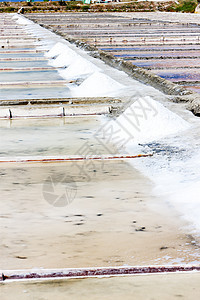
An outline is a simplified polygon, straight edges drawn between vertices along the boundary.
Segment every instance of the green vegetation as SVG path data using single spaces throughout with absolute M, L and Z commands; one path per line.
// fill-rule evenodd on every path
M 90 9 L 90 5 L 83 5 L 82 7 L 82 11 L 88 11 Z
M 66 11 L 76 10 L 76 11 L 80 9 L 80 5 L 79 5 L 74 1 L 70 2 L 72 1 L 68 2 L 67 1 L 65 8 Z
M 179 3 L 179 4 L 176 9 L 176 11 L 179 11 L 189 13 L 194 13 L 195 10 L 197 5 L 198 5 L 198 1 L 196 0 L 180 0 Z
M 14 7 L 6 7 L 4 10 L 4 12 L 8 13 L 12 13 L 16 11 Z

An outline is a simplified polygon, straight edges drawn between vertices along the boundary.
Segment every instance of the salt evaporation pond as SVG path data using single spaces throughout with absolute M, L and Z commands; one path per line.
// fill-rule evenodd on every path
M 198 15 L 190 14 L 186 16 L 182 14 L 164 13 L 140 13 L 119 13 L 115 14 L 109 13 L 90 14 L 90 15 L 82 13 L 76 14 L 65 13 L 60 16 L 57 14 L 31 14 L 27 16 L 31 19 L 35 20 L 40 24 L 46 25 L 59 32 L 64 36 L 71 37 L 77 39 L 82 39 L 102 50 L 107 51 L 115 56 L 127 60 L 135 65 L 154 70 L 156 74 L 162 76 L 159 69 L 165 68 L 176 68 L 178 73 L 180 69 L 184 68 L 186 73 L 194 73 L 199 64 L 199 53 L 200 31 Z M 179 80 L 177 76 L 170 73 L 163 78 L 169 79 L 181 85 L 190 89 L 195 89 L 199 93 L 199 83 L 195 77 L 192 80 L 193 84 L 182 83 L 181 75 Z M 189 80 L 186 75 L 185 81 Z
M 140 60 L 136 59 L 132 61 L 134 62 L 132 63 L 140 67 L 144 67 L 153 71 L 154 69 L 158 69 L 158 71 L 163 69 L 167 70 L 168 68 L 172 68 L 172 67 L 178 71 L 178 68 L 185 68 L 185 71 L 189 70 L 192 71 L 190 68 L 191 68 L 191 60 L 189 59 L 182 59 L 181 62 L 181 67 L 179 66 L 179 62 L 176 61 L 176 60 L 172 62 L 170 59 L 164 59 L 166 60 L 161 59 L 151 60 Z M 194 59 L 193 58 L 192 63 L 194 69 L 199 68 L 200 60 L 200 59 Z
M 191 215 L 185 208 L 190 202 L 190 208 L 200 212 L 200 202 L 197 206 L 198 201 L 195 195 L 199 180 L 198 161 L 193 158 L 199 155 L 200 150 L 200 145 L 196 139 L 199 128 L 199 124 L 198 119 L 189 112 L 186 113 L 184 109 L 179 108 L 177 114 L 170 111 L 174 109 L 173 105 L 166 103 L 163 104 L 170 109 L 164 108 L 162 104 L 156 104 L 152 102 L 152 106 L 156 105 L 157 115 L 161 117 L 156 121 L 156 118 L 143 120 L 144 126 L 143 132 L 142 129 L 137 136 L 137 144 L 133 140 L 127 145 L 125 150 L 133 152 L 138 152 L 139 147 L 143 151 L 151 151 L 155 152 L 154 158 L 148 159 L 143 163 L 132 161 L 133 165 L 138 168 L 151 178 L 156 183 L 156 190 L 162 191 L 164 197 L 173 205 L 180 210 L 184 217 L 190 220 L 198 231 L 200 231 L 200 226 L 197 221 L 196 217 Z M 70 49 L 67 50 L 68 45 L 57 44 L 55 47 L 49 46 L 51 50 L 49 57 L 63 55 L 64 47 L 66 50 L 68 64 L 74 64 L 74 57 L 79 60 L 79 56 Z M 83 87 L 80 91 L 80 95 L 86 91 L 86 95 L 99 96 L 99 91 L 94 89 L 91 85 L 89 80 L 88 85 L 83 83 Z M 184 198 L 182 203 L 179 198 L 180 186 L 182 191 L 185 190 L 186 195 L 193 185 L 195 186 L 193 195 L 193 199 L 188 198 Z M 98 68 L 90 62 L 88 71 L 90 74 L 97 72 Z M 104 85 L 107 85 L 105 92 L 109 94 L 109 81 L 112 80 L 102 74 L 105 79 Z M 147 135 L 147 128 L 149 128 L 151 134 L 145 142 L 144 135 Z M 169 190 L 173 190 L 173 195 L 177 195 L 173 199 L 167 194 Z M 123 84 L 118 83 L 119 95 L 123 89 Z M 133 88 L 126 88 L 127 95 L 131 95 Z M 95 83 L 95 79 L 98 83 L 100 78 L 97 75 L 92 82 L 93 86 Z M 71 74 L 69 77 L 80 76 L 77 68 L 77 74 Z M 68 76 L 67 71 L 69 65 L 64 74 L 61 73 L 66 79 Z M 80 68 L 85 75 L 87 71 Z M 176 132 L 171 131 L 172 125 Z M 66 58 L 63 64 L 66 67 Z M 122 122 L 123 127 L 127 125 Z M 27 30 L 29 26 L 33 25 L 26 25 Z M 162 135 L 160 131 L 163 127 Z M 118 85 L 116 82 L 115 90 Z M 41 34 L 38 28 L 38 34 Z M 34 34 L 37 36 L 37 30 Z M 90 78 L 91 74 L 86 76 Z M 58 66 L 62 66 L 61 62 Z M 174 179 L 171 181 L 172 175 Z M 87 63 L 85 66 L 87 70 Z M 154 100 L 149 99 L 150 102 Z M 175 105 L 175 112 L 177 108 Z M 123 115 L 120 117 L 123 119 Z M 72 88 L 72 93 L 74 92 Z
M 21 88 L 1 88 L 0 93 L 0 100 L 12 100 L 27 99 L 56 98 L 67 98 L 71 97 L 71 93 L 69 89 L 69 88 L 57 86 L 55 90 L 55 87 L 50 87 L 42 88 L 44 87 L 36 88 L 25 88 L 27 87 Z
M 13 72 L 0 72 L 0 82 L 11 82 L 15 81 L 16 77 L 18 82 L 22 81 L 22 82 L 27 80 L 28 79 L 30 81 L 39 81 L 58 80 L 62 80 L 64 79 L 60 76 L 59 75 L 57 71 L 43 71 L 41 70 L 40 72 L 34 71 L 29 71 L 28 73 L 23 71 Z
M 181 216 L 190 222 L 191 228 L 187 227 L 186 232 L 190 232 L 195 229 L 197 237 L 200 229 L 195 216 L 188 212 L 187 204 L 198 213 L 200 206 L 196 197 L 196 186 L 199 182 L 198 173 L 198 165 L 194 159 L 199 153 L 200 146 L 197 140 L 200 121 L 181 105 L 169 103 L 163 94 L 132 79 L 124 73 L 110 68 L 102 62 L 91 57 L 83 51 L 55 36 L 43 28 L 33 24 L 22 17 L 17 18 L 25 26 L 27 33 L 45 37 L 36 48 L 49 51 L 45 57 L 50 64 L 47 65 L 66 69 L 58 69 L 59 76 L 68 80 L 79 80 L 79 84 L 72 84 L 60 87 L 0 89 L 2 99 L 19 99 L 50 97 L 79 97 L 83 96 L 88 97 L 110 96 L 120 98 L 125 102 L 130 101 L 128 110 L 115 119 L 109 117 L 82 117 L 60 118 L 41 120 L 35 119 L 1 120 L 0 125 L 1 145 L 0 149 L 1 155 L 7 158 L 16 157 L 59 155 L 74 155 L 79 150 L 83 150 L 86 141 L 101 154 L 108 154 L 108 151 L 119 154 L 124 153 L 136 154 L 143 153 L 154 153 L 153 157 L 133 161 L 127 160 L 112 162 L 105 162 L 105 170 L 99 161 L 96 168 L 91 164 L 87 175 L 81 167 L 76 173 L 78 198 L 70 206 L 62 208 L 49 207 L 41 198 L 43 179 L 55 173 L 57 182 L 64 174 L 71 175 L 74 170 L 69 164 L 5 165 L 1 167 L 2 183 L 2 199 L 9 199 L 1 203 L 7 217 L 3 220 L 11 237 L 10 242 L 7 232 L 3 239 L 5 245 L 9 245 L 9 252 L 13 247 L 12 238 L 15 242 L 15 253 L 8 256 L 6 246 L 3 250 L 3 257 L 7 257 L 3 263 L 4 268 L 8 265 L 19 269 L 26 264 L 29 268 L 40 266 L 62 267 L 63 263 L 75 267 L 86 264 L 97 265 L 115 265 L 140 263 L 145 265 L 150 261 L 156 264 L 162 262 L 175 264 L 183 262 L 195 263 L 199 256 L 198 250 L 190 251 L 184 238 L 184 245 L 168 249 L 175 252 L 175 258 L 162 254 L 157 240 L 158 234 L 163 244 L 164 231 L 158 225 L 162 221 L 169 223 L 163 217 L 163 211 L 157 210 L 152 229 L 142 232 L 140 227 L 141 219 L 150 226 L 146 219 L 151 218 L 151 213 L 146 213 L 146 208 L 152 200 L 147 196 L 153 182 L 155 199 L 159 195 L 159 199 L 165 207 L 171 207 L 178 212 L 169 217 L 171 221 L 174 216 Z M 98 139 L 98 133 L 111 122 L 113 127 L 120 124 L 132 138 L 119 150 L 115 139 L 111 139 L 109 143 L 102 143 L 102 139 Z M 128 115 L 130 107 L 139 105 L 141 100 L 147 107 L 143 110 L 139 108 L 138 121 L 133 114 Z M 135 204 L 139 207 L 140 218 L 134 224 Z M 141 234 L 141 253 L 136 248 L 138 234 Z M 192 199 L 180 197 L 180 187 L 183 194 L 193 194 Z M 148 252 L 144 246 L 144 242 L 149 245 Z M 156 248 L 158 252 L 155 257 L 152 253 Z M 172 245 L 177 242 L 177 236 L 175 236 Z M 146 239 L 151 231 L 151 240 Z M 122 129 L 122 138 L 126 138 Z M 14 190 L 16 195 L 10 197 Z M 43 242 L 47 248 L 45 253 Z M 178 250 L 183 254 L 180 258 Z M 27 235 L 30 239 L 27 243 Z M 142 259 L 137 258 L 141 255 Z
M 158 119 L 154 118 L 148 118 L 148 113 L 143 121 L 144 126 L 137 134 L 137 139 L 130 142 L 126 145 L 124 151 L 128 151 L 129 154 L 141 152 L 154 152 L 154 158 L 145 160 L 145 162 L 135 161 L 130 163 L 137 168 L 154 181 L 155 185 L 155 193 L 158 193 L 176 209 L 180 211 L 183 217 L 190 221 L 197 234 L 200 232 L 200 224 L 198 220 L 200 213 L 200 204 L 198 199 L 200 178 L 199 171 L 199 166 L 197 158 L 200 152 L 200 143 L 196 140 L 200 127 L 198 118 L 194 116 L 190 112 L 186 112 L 182 107 L 178 108 L 174 105 L 168 103 L 157 104 L 150 98 L 150 102 L 157 112 Z M 121 115 L 116 123 L 120 122 L 121 126 L 127 128 L 127 121 Z M 172 53 L 167 54 L 168 56 L 181 55 L 191 55 L 184 51 L 176 54 Z M 88 92 L 90 86 L 88 85 L 84 88 Z M 191 189 L 193 189 L 192 200 L 190 196 Z M 133 127 L 131 131 L 134 137 L 134 132 Z M 185 197 L 181 197 L 184 190 Z M 127 95 L 131 92 L 127 89 Z M 168 63 L 173 64 L 174 60 Z M 196 51 L 194 54 L 199 55 Z M 97 90 L 96 96 L 99 95 Z M 80 92 L 84 93 L 84 89 Z M 175 109 L 175 113 L 171 112 Z M 195 210 L 195 214 L 191 213 Z M 180 76 L 177 71 L 177 76 Z M 181 76 L 184 78 L 185 74 Z M 129 113 L 125 111 L 124 114 Z M 189 205 L 190 210 L 187 209 Z M 148 55 L 151 56 L 150 52 Z M 164 109 L 163 104 L 166 108 Z
M 45 55 L 42 53 L 22 53 L 24 52 L 20 53 L 8 53 L 10 54 L 2 53 L 0 51 L 0 59 L 7 58 L 13 58 L 13 59 L 17 58 L 15 59 L 20 58 L 28 58 L 26 57 L 35 58 L 42 57 Z
M 0 68 L 22 68 L 39 67 L 41 68 L 48 67 L 47 61 L 45 60 L 35 60 L 34 62 L 32 61 L 0 61 Z

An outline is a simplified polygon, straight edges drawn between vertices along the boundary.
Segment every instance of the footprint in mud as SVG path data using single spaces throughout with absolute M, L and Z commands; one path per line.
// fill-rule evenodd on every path
M 146 227 L 142 226 L 144 227 L 141 227 L 134 230 L 136 231 L 145 231 L 146 229 Z
M 15 258 L 22 259 L 27 259 L 27 257 L 25 256 L 15 256 Z
M 77 214 L 73 216 L 77 217 L 84 217 L 84 215 L 80 214 Z

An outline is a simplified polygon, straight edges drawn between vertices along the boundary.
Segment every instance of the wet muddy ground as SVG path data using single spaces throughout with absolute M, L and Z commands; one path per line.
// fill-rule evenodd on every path
M 35 281 L 31 282 L 17 282 L 1 284 L 1 295 L 2 299 L 7 299 L 8 294 L 15 299 L 26 300 L 26 299 L 37 300 L 52 300 L 56 298 L 62 300 L 69 298 L 73 300 L 80 299 L 92 299 L 96 300 L 103 299 L 115 299 L 120 300 L 123 298 L 127 300 L 138 299 L 145 300 L 149 300 L 153 299 L 158 300 L 162 299 L 166 300 L 170 299 L 174 300 L 179 299 L 191 299 L 191 294 L 194 299 L 198 299 L 200 297 L 199 284 L 199 273 L 195 273 L 191 274 L 173 274 L 142 276 L 134 276 L 103 278 L 73 279 L 48 281 L 39 282 Z
M 93 165 L 85 165 L 81 162 L 60 164 L 54 164 L 2 165 L 0 170 L 2 179 L 1 188 L 1 269 L 49 268 L 135 265 L 164 264 L 195 263 L 199 260 L 198 246 L 194 244 L 193 236 L 185 235 L 183 228 L 188 224 L 179 220 L 179 215 L 150 194 L 151 185 L 137 172 L 125 162 L 121 161 L 99 163 Z M 59 196 L 65 195 L 61 203 Z
M 184 228 L 188 224 L 179 218 L 179 214 L 158 198 L 152 194 L 152 183 L 128 164 L 129 160 L 105 161 L 95 161 L 56 163 L 1 163 L 0 167 L 1 185 L 0 189 L 1 199 L 0 205 L 1 241 L 1 269 L 22 269 L 38 267 L 47 268 L 80 267 L 161 264 L 197 263 L 199 257 L 199 251 L 192 236 L 184 234 Z M 114 150 L 112 145 L 104 147 L 94 138 L 93 131 L 100 125 L 100 117 L 78 117 L 74 118 L 58 119 L 36 120 L 7 120 L 1 121 L 2 140 L 1 157 L 42 156 L 81 154 L 96 153 L 105 154 Z M 142 160 L 146 158 L 137 158 Z

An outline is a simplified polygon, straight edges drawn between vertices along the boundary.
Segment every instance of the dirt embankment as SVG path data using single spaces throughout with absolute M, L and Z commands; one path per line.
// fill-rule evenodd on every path
M 32 3 L 22 2 L 4 2 L 0 3 L 0 12 L 3 13 L 16 12 L 22 7 L 24 7 L 24 13 L 41 12 L 54 12 L 77 11 L 100 12 L 107 12 L 105 11 L 113 12 L 117 11 L 118 12 L 138 12 L 145 11 L 143 12 L 158 11 L 168 11 L 166 12 L 175 11 L 180 11 L 180 5 L 175 1 L 158 2 L 148 1 L 144 1 L 136 2 L 138 1 L 123 2 L 122 0 L 119 2 L 105 3 L 101 3 L 86 5 L 81 2 L 83 1 L 52 1 L 36 2 Z M 189 11 L 192 12 L 193 8 Z M 195 6 L 196 4 L 192 5 Z

